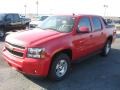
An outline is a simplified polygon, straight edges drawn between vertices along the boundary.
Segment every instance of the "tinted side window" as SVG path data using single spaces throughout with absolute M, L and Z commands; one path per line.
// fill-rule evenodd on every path
M 84 26 L 88 27 L 91 32 L 91 26 L 90 21 L 88 17 L 82 17 L 79 22 L 78 27 L 79 28 L 83 26 Z
M 93 17 L 92 19 L 93 25 L 93 29 L 94 31 L 98 31 L 102 29 L 102 25 L 100 19 L 97 17 Z
M 13 16 L 10 14 L 6 16 L 5 20 L 7 21 L 11 20 L 9 21 L 13 21 Z
M 19 15 L 15 14 L 13 14 L 13 17 L 15 22 L 18 21 L 19 21 Z

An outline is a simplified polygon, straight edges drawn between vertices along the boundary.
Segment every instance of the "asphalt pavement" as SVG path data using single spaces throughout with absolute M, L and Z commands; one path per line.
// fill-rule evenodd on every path
M 120 36 L 119 34 L 116 40 L 112 46 L 112 49 L 108 57 L 102 57 L 99 55 L 94 56 L 89 58 L 89 59 L 83 61 L 83 62 L 75 64 L 72 64 L 71 71 L 70 75 L 66 79 L 59 82 L 54 82 L 47 79 L 45 79 L 37 77 L 27 77 L 20 73 L 14 70 L 10 67 L 8 65 L 3 59 L 1 55 L 1 52 L 4 45 L 4 40 L 1 40 L 0 43 L 0 90 L 120 90 Z

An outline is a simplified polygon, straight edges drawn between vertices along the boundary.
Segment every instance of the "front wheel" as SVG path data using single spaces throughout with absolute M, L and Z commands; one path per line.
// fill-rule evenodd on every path
M 49 75 L 50 79 L 54 80 L 58 80 L 56 81 L 61 80 L 63 79 L 63 78 L 67 76 L 70 70 L 70 58 L 65 54 L 59 54 L 56 56 L 55 57 L 52 63 Z
M 101 54 L 103 55 L 101 56 L 107 56 L 109 53 L 111 49 L 111 42 L 112 44 L 111 40 L 108 40 L 105 45 L 103 49 Z

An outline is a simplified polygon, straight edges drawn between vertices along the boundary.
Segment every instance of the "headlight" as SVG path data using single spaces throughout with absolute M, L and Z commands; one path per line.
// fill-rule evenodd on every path
M 45 53 L 45 49 L 43 48 L 28 48 L 27 57 L 30 58 L 44 58 L 45 57 L 44 53 L 45 55 L 44 51 Z

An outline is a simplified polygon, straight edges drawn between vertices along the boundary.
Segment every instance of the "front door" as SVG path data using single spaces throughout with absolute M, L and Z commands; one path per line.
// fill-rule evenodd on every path
M 13 21 L 15 29 L 16 30 L 17 30 L 21 29 L 21 25 L 22 27 L 21 22 L 21 21 L 18 14 L 13 14 Z
M 74 47 L 74 51 L 73 54 L 76 59 L 80 57 L 86 56 L 87 55 L 93 52 L 94 43 L 93 38 L 94 37 L 92 32 L 91 31 L 91 23 L 89 17 L 85 16 L 87 17 L 81 17 L 79 20 L 79 22 L 77 27 L 79 30 L 79 28 L 84 26 L 89 28 L 89 33 L 79 33 L 81 32 L 76 33 L 73 39 L 74 39 L 73 42 Z

